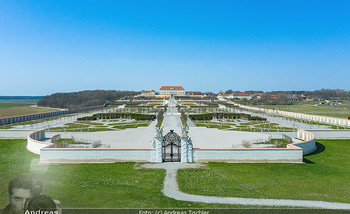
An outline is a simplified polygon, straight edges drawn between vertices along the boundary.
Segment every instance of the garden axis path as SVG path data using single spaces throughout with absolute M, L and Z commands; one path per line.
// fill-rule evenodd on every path
M 350 204 L 346 203 L 330 202 L 322 201 L 302 200 L 280 199 L 264 199 L 248 198 L 230 197 L 226 197 L 206 196 L 189 194 L 181 192 L 178 185 L 177 178 L 177 173 L 178 169 L 191 168 L 196 168 L 206 166 L 198 163 L 159 163 L 157 164 L 145 164 L 141 166 L 145 168 L 158 169 L 165 169 L 166 173 L 163 190 L 164 195 L 174 199 L 183 201 L 200 202 L 207 203 L 230 204 L 244 205 L 267 206 L 279 206 L 302 207 L 316 208 L 331 209 L 337 209 L 350 210 Z

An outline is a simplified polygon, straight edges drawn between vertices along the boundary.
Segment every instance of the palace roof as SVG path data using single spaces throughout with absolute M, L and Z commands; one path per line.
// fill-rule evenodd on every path
M 141 93 L 147 93 L 156 92 L 153 90 L 151 91 L 144 91 Z
M 251 96 L 249 94 L 245 93 L 234 93 L 233 96 Z
M 186 90 L 181 86 L 163 86 L 159 89 L 162 90 Z

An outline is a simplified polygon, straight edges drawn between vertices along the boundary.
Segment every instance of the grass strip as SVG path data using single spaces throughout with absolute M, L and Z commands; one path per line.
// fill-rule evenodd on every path
M 271 198 L 280 199 L 319 200 L 337 202 L 350 203 L 350 160 L 348 157 L 350 150 L 350 140 L 318 140 L 317 145 L 318 149 L 312 154 L 304 157 L 305 164 L 301 164 L 251 163 L 209 163 L 209 169 L 188 169 L 180 170 L 178 176 L 181 191 L 192 194 L 232 197 Z

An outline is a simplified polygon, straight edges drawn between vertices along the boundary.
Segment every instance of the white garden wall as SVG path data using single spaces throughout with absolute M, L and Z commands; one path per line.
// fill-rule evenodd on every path
M 298 138 L 303 139 L 303 142 L 288 144 L 288 148 L 243 148 L 223 149 L 217 148 L 213 149 L 199 148 L 193 148 L 192 153 L 194 162 L 279 162 L 300 163 L 303 159 L 303 155 L 309 154 L 316 150 L 315 134 L 327 139 L 340 138 L 343 136 L 348 136 L 345 138 L 350 139 L 350 130 L 298 130 Z M 40 163 L 80 163 L 103 162 L 128 162 L 152 162 L 152 148 L 147 148 L 142 149 L 130 148 L 123 149 L 119 148 L 79 148 L 54 148 L 54 144 L 39 141 L 45 138 L 45 130 L 34 130 L 27 138 L 27 149 L 36 154 L 40 154 Z M 9 136 L 12 133 L 17 136 L 22 135 L 11 131 L 5 135 Z M 29 130 L 22 130 L 24 133 Z
M 290 112 L 278 110 L 267 109 L 241 105 L 237 105 L 241 108 L 248 109 L 246 110 L 261 112 L 266 113 L 273 114 L 285 117 L 300 119 L 313 121 L 321 123 L 331 124 L 341 126 L 350 127 L 350 120 L 346 119 L 337 118 L 322 116 L 316 115 L 312 115 L 300 113 Z
M 302 150 L 299 148 L 277 149 L 278 148 L 264 149 L 255 149 L 251 148 L 241 149 L 200 149 L 196 148 L 198 149 L 193 149 L 193 158 L 194 162 L 269 162 L 267 163 L 276 162 L 282 162 L 301 163 L 303 160 Z
M 151 162 L 151 149 L 117 149 L 107 148 L 109 149 L 91 148 L 78 149 L 68 148 L 42 148 L 40 154 L 40 163 L 80 163 L 103 162 Z

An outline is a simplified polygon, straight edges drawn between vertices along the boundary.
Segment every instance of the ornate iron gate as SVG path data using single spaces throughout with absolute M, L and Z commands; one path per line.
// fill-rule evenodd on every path
M 172 130 L 170 130 L 170 132 L 165 135 L 163 139 L 163 162 L 180 162 L 181 160 L 181 139 L 179 135 Z

